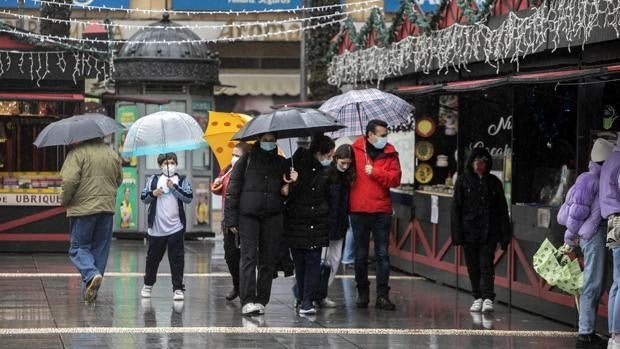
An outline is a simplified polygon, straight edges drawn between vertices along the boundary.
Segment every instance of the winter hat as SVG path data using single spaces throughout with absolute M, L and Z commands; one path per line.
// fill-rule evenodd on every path
M 613 149 L 614 145 L 610 142 L 605 139 L 601 138 L 597 138 L 592 148 L 591 153 L 591 160 L 594 162 L 600 162 L 605 161 Z

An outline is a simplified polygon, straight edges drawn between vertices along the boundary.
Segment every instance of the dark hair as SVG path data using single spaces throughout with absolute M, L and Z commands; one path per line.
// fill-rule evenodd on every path
M 245 142 L 241 141 L 242 142 L 238 142 L 234 147 L 239 149 L 245 154 L 251 149 L 251 145 Z
M 260 138 L 266 134 L 273 134 L 277 141 L 278 137 L 278 136 L 276 132 L 274 131 L 272 132 L 267 132 L 259 134 L 258 134 L 255 136 L 257 141 L 260 141 Z
M 330 169 L 330 177 L 333 179 L 337 178 L 338 173 L 338 169 L 336 168 L 338 159 L 351 159 L 351 164 L 348 169 L 344 172 L 345 178 L 350 185 L 355 181 L 356 176 L 355 167 L 355 158 L 352 146 L 348 144 L 342 144 L 336 149 Z
M 374 119 L 369 121 L 366 127 L 366 134 L 364 135 L 368 136 L 368 132 L 372 132 L 375 133 L 377 127 L 382 127 L 386 128 L 389 126 L 388 125 L 385 121 L 377 119 Z
M 322 134 L 315 134 L 312 138 L 309 148 L 310 154 L 314 154 L 318 152 L 321 154 L 328 154 L 331 150 L 335 148 L 335 142 L 329 137 Z
M 175 153 L 171 152 L 167 153 L 158 155 L 157 162 L 160 167 L 164 161 L 169 160 L 173 160 L 177 165 L 178 163 L 177 156 Z

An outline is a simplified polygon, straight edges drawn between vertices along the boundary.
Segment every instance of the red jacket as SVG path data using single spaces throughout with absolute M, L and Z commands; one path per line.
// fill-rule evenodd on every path
M 373 160 L 365 155 L 366 138 L 360 136 L 352 145 L 355 157 L 356 177 L 351 189 L 349 211 L 352 213 L 385 213 L 392 214 L 392 207 L 389 189 L 400 186 L 401 174 L 401 170 L 398 155 L 393 145 L 388 143 L 385 147 L 383 153 Z M 374 167 L 370 176 L 365 173 L 365 166 L 367 162 Z
M 231 170 L 231 166 L 230 165 L 225 167 L 225 168 L 221 170 L 217 178 L 221 178 L 223 180 L 222 184 L 219 188 L 215 189 L 214 186 L 214 182 L 211 183 L 211 189 L 212 193 L 216 195 L 220 195 L 222 198 L 222 210 L 223 210 L 225 206 L 225 202 L 226 192 L 230 177 Z

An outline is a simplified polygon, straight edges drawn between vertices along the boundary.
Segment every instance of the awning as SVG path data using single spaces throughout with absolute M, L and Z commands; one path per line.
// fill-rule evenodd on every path
M 309 108 L 317 108 L 321 106 L 325 101 L 326 100 L 321 100 L 317 101 L 313 101 L 295 102 L 284 104 L 280 104 L 271 106 L 272 109 L 278 109 L 288 107 Z
M 84 95 L 80 94 L 56 93 L 28 93 L 14 92 L 12 93 L 0 93 L 0 100 L 28 100 L 51 101 L 84 101 Z
M 300 78 L 299 74 L 254 74 L 250 73 L 246 74 L 238 73 L 220 73 L 219 78 L 222 86 L 216 87 L 215 95 L 226 95 L 230 96 L 235 95 L 250 95 L 254 96 L 263 95 L 272 95 L 283 96 L 285 95 L 296 96 L 300 94 Z
M 465 92 L 486 89 L 486 88 L 497 87 L 505 84 L 509 79 L 501 77 L 502 78 L 497 78 L 477 80 L 463 81 L 453 82 L 449 83 L 443 87 L 443 90 L 447 92 Z
M 103 94 L 99 97 L 105 100 L 122 101 L 141 103 L 150 104 L 156 104 L 161 105 L 170 103 L 170 99 L 158 98 L 153 98 L 146 95 L 123 95 L 107 94 Z
M 413 95 L 429 93 L 436 92 L 442 90 L 443 86 L 442 84 L 437 84 L 435 85 L 425 85 L 405 86 L 401 86 L 396 89 L 393 93 L 402 94 Z
M 509 82 L 514 84 L 549 83 L 577 79 L 601 73 L 601 69 L 596 68 L 594 69 L 579 69 L 545 72 L 539 73 L 517 74 L 509 77 Z
M 535 83 L 548 83 L 572 80 L 593 76 L 599 76 L 605 73 L 620 73 L 620 65 L 614 65 L 600 68 L 577 69 L 535 73 L 517 74 L 509 76 L 485 79 L 462 81 L 457 81 L 444 84 L 399 86 L 393 92 L 397 94 L 410 95 L 417 95 L 436 92 L 450 92 L 454 93 L 461 92 L 468 92 L 481 90 L 506 85 L 530 84 Z

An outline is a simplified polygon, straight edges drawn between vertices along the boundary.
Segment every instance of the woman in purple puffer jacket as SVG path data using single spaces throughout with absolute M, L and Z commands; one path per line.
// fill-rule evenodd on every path
M 583 288 L 579 306 L 579 335 L 577 339 L 577 346 L 597 344 L 602 340 L 595 333 L 595 322 L 597 315 L 596 311 L 602 288 L 605 257 L 606 221 L 602 220 L 599 199 L 599 179 L 602 165 L 613 149 L 613 144 L 599 137 L 595 142 L 592 148 L 589 171 L 578 176 L 575 183 L 570 189 L 557 216 L 558 223 L 567 227 L 564 237 L 565 243 L 573 247 L 579 244 L 584 256 L 584 269 Z

